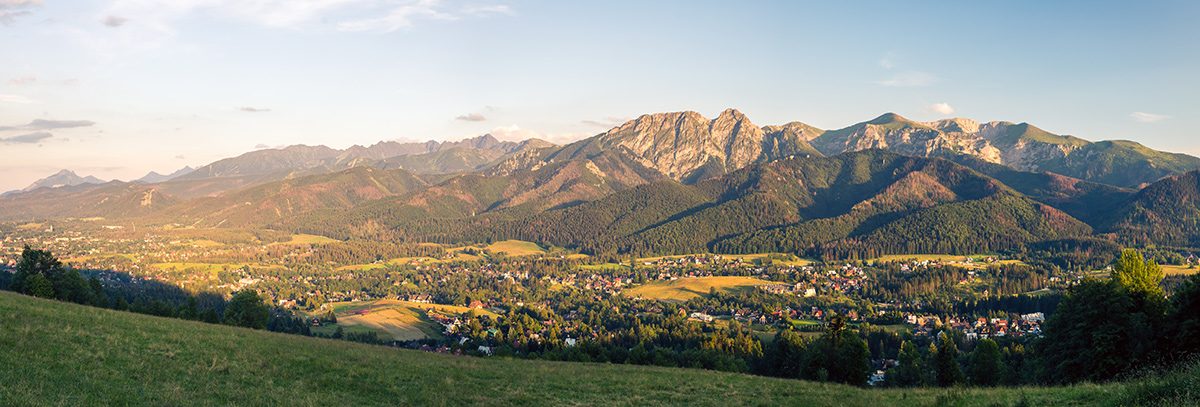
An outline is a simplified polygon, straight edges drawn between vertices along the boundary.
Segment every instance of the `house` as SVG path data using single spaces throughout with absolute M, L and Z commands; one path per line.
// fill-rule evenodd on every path
M 477 309 L 482 309 L 484 306 L 482 302 L 478 300 L 474 300 L 469 303 L 468 308 Z
M 576 339 L 572 338 L 565 338 L 564 343 L 569 347 L 574 347 L 576 344 Z
M 870 386 L 876 386 L 884 382 L 886 376 L 884 370 L 876 370 L 868 379 L 867 384 Z
M 482 346 L 482 345 L 478 347 L 478 351 L 483 354 L 488 356 L 492 355 L 492 348 L 487 346 Z

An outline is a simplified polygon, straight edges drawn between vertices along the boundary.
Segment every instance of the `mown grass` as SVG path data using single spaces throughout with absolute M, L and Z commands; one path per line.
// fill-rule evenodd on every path
M 667 281 L 662 280 L 652 281 L 643 285 L 625 290 L 622 294 L 626 296 L 647 299 L 670 301 L 685 301 L 702 296 L 708 295 L 713 289 L 726 293 L 752 289 L 757 286 L 775 284 L 773 282 L 751 277 L 730 276 L 683 278 Z
M 540 255 L 545 254 L 545 250 L 535 243 L 518 240 L 507 240 L 492 243 L 485 248 L 488 252 L 501 253 L 513 257 Z
M 318 331 L 324 334 L 332 333 L 339 325 L 348 331 L 353 328 L 360 332 L 371 331 L 378 333 L 381 337 L 399 340 L 414 340 L 426 338 L 442 338 L 442 327 L 430 318 L 429 314 L 437 314 L 448 317 L 453 317 L 465 314 L 470 316 L 487 315 L 496 318 L 496 314 L 485 309 L 474 309 L 466 307 L 386 299 L 382 300 L 332 303 L 330 307 L 337 317 L 337 325 L 325 325 Z M 318 311 L 310 316 L 320 316 L 322 312 Z
M 970 406 L 1061 405 L 1195 405 L 1200 369 L 1195 368 L 1131 383 L 1043 388 L 879 390 L 699 370 L 452 356 L 281 334 L 105 310 L 0 292 L 0 391 L 0 405 L 515 405 L 660 405 L 725 406 L 729 405 L 898 406 L 956 405 Z
M 1200 269 L 1196 268 L 1189 268 L 1189 266 L 1173 265 L 1162 265 L 1161 267 L 1165 275 L 1170 276 L 1179 275 L 1186 276 L 1196 274 L 1200 271 Z
M 319 235 L 303 234 L 295 234 L 291 236 L 289 241 L 271 243 L 271 245 L 304 245 L 317 244 L 336 243 L 341 242 L 338 240 Z

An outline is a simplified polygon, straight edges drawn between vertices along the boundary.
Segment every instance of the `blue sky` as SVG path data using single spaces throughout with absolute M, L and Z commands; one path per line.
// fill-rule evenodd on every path
M 588 136 L 643 113 L 692 109 L 711 116 L 728 106 L 738 108 L 760 125 L 798 120 L 824 128 L 839 128 L 892 111 L 920 121 L 959 116 L 981 120 L 1027 121 L 1050 131 L 1092 139 L 1132 139 L 1158 149 L 1200 154 L 1200 138 L 1188 122 L 1200 112 L 1200 45 L 1200 2 L 1107 2 L 796 2 L 621 1 L 581 2 L 406 0 L 0 0 L 0 173 L 0 190 L 14 189 L 62 168 L 106 178 L 133 179 L 150 170 L 166 172 L 268 146 L 304 143 L 343 147 L 386 140 L 458 139 L 490 132 L 508 138 L 541 137 L 560 142 Z

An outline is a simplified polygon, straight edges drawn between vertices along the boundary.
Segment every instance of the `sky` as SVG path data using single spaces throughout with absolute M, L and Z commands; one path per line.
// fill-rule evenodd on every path
M 539 137 L 560 143 L 593 135 L 644 113 L 694 110 L 711 117 L 731 106 L 761 125 L 800 121 L 823 128 L 841 128 L 891 111 L 919 121 L 958 117 L 1032 123 L 1051 132 L 1094 140 L 1131 139 L 1161 150 L 1200 154 L 1200 136 L 1189 122 L 1200 114 L 1200 23 L 1200 1 L 1109 2 L 1105 1 L 719 2 L 707 1 L 299 0 L 0 0 L 0 191 L 15 189 L 64 168 L 105 179 L 134 179 L 151 170 L 165 173 L 254 150 L 296 144 L 322 144 L 337 148 L 388 140 L 454 140 L 491 133 L 503 139 Z

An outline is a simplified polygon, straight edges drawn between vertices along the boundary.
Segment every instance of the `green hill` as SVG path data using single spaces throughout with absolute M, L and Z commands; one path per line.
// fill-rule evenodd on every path
M 878 390 L 699 370 L 453 356 L 258 331 L 93 308 L 0 292 L 0 366 L 0 405 L 475 405 L 908 405 L 1101 405 L 1168 404 L 1193 401 L 1200 368 L 1130 383 L 1046 388 Z

